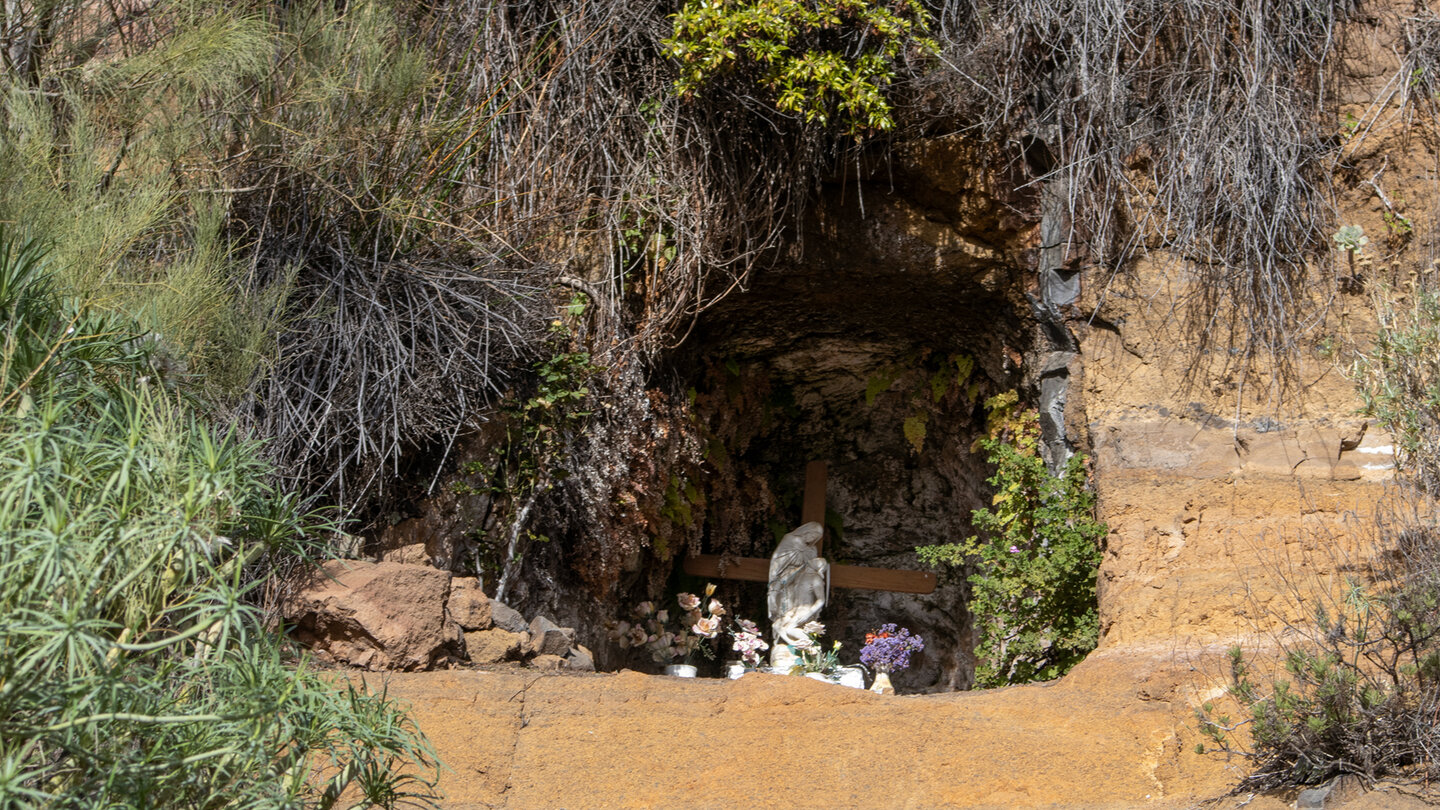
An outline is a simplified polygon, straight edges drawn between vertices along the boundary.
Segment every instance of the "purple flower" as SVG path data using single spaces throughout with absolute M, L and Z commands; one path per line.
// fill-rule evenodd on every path
M 1020 553 L 1020 549 L 1014 545 L 1009 546 L 1009 552 L 1013 554 Z
M 899 628 L 893 623 L 883 625 L 880 629 L 869 634 L 867 642 L 861 652 L 861 662 L 877 671 L 886 672 L 896 672 L 909 667 L 911 654 L 924 650 L 923 638 L 917 635 L 912 635 L 907 629 Z

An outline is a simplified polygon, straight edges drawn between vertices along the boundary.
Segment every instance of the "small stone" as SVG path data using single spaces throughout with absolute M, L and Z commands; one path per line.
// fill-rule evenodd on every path
M 526 639 L 525 635 L 496 628 L 487 630 L 464 633 L 465 644 L 469 658 L 474 664 L 493 664 L 508 660 L 518 659 Z
M 527 649 L 530 654 L 562 656 L 574 645 L 575 631 L 571 628 L 561 628 L 545 616 L 536 616 L 529 625 L 530 640 Z
M 528 628 L 527 624 L 519 612 L 497 601 L 490 600 L 491 617 L 494 627 L 514 633 L 526 632 Z
M 535 669 L 543 671 L 554 671 L 559 669 L 564 665 L 565 660 L 562 656 L 556 655 L 543 654 L 535 657 L 529 662 L 529 666 Z
M 476 631 L 490 629 L 493 625 L 491 601 L 478 589 L 466 588 L 456 589 L 453 585 L 447 604 L 447 609 L 451 619 L 460 625 L 465 631 Z
M 1323 810 L 1331 788 L 1327 785 L 1321 787 L 1302 790 L 1297 797 L 1295 806 L 1297 810 Z
M 566 668 L 575 671 L 591 672 L 595 671 L 595 667 L 593 655 L 590 650 L 582 645 L 576 645 L 569 650 L 565 659 Z
M 330 545 L 336 558 L 351 560 L 361 559 L 364 555 L 365 540 L 358 536 L 338 532 L 331 538 Z
M 382 561 L 410 565 L 428 565 L 431 561 L 424 543 L 414 543 L 384 552 L 381 557 Z

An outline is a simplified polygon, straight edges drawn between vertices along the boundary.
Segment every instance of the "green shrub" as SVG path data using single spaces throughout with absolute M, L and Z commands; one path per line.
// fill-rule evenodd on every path
M 1440 728 L 1433 722 L 1440 710 L 1440 533 L 1429 508 L 1404 514 L 1390 513 L 1378 521 L 1380 548 L 1385 550 L 1366 577 L 1349 577 L 1337 593 L 1317 589 L 1303 596 L 1303 603 L 1311 607 L 1310 623 L 1291 627 L 1292 639 L 1281 644 L 1285 674 L 1272 679 L 1256 675 L 1252 662 L 1239 647 L 1230 650 L 1229 697 L 1239 706 L 1239 716 L 1231 717 L 1222 703 L 1210 702 L 1196 709 L 1200 728 L 1217 750 L 1250 758 L 1254 766 L 1239 787 L 1253 789 L 1320 783 L 1345 773 L 1371 780 L 1394 775 L 1430 779 L 1440 778 L 1440 765 L 1431 754 L 1440 743 Z
M 308 536 L 327 524 L 301 512 L 295 497 L 274 492 L 253 444 L 209 428 L 157 373 L 156 340 L 139 337 L 136 325 L 56 297 L 40 251 L 0 235 L 0 311 L 4 311 L 3 382 L 0 396 L 0 808 L 168 807 L 330 807 L 347 787 L 368 805 L 391 806 L 401 798 L 427 796 L 428 784 L 403 769 L 433 762 L 427 743 L 388 698 L 330 684 L 283 659 L 280 639 L 266 630 L 252 602 L 275 555 L 310 554 Z
M 885 90 L 897 79 L 900 64 L 913 54 L 934 54 L 938 46 L 929 36 L 931 17 L 919 0 L 879 3 L 868 0 L 774 0 L 737 2 L 689 0 L 674 18 L 674 35 L 663 44 L 682 67 L 676 87 L 684 95 L 701 92 L 721 75 L 738 74 L 764 88 L 776 108 L 822 126 L 833 123 L 852 135 L 893 129 L 895 123 Z
M 967 568 L 972 589 L 969 609 L 978 632 L 976 685 L 994 686 L 1059 678 L 1098 644 L 1098 616 L 1096 610 L 1096 580 L 1106 526 L 1094 518 L 1094 495 L 1087 489 L 1083 458 L 1071 457 L 1059 477 L 1050 474 L 1041 455 L 1038 416 L 1033 410 L 1017 409 L 1017 394 L 1012 391 L 989 399 L 991 434 L 977 442 L 996 472 L 988 481 L 995 489 L 991 507 L 975 510 L 971 519 L 980 534 L 958 543 L 917 548 L 923 562 Z

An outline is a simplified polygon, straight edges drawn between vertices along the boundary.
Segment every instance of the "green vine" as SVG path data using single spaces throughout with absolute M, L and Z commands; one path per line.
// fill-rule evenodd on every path
M 1094 495 L 1087 489 L 1083 457 L 1071 457 L 1060 477 L 1050 476 L 1040 452 L 1040 431 L 1036 412 L 1018 407 L 1018 395 L 1013 390 L 988 399 L 989 434 L 977 442 L 996 472 L 988 481 L 996 489 L 990 507 L 975 510 L 971 517 L 978 534 L 958 543 L 919 547 L 916 551 L 926 564 L 968 567 L 972 593 L 969 607 L 978 631 L 976 685 L 986 687 L 1058 678 L 1081 660 L 1097 643 L 1096 581 L 1101 541 L 1108 528 L 1094 518 Z
M 463 478 L 452 483 L 451 490 L 459 495 L 492 494 L 500 510 L 489 531 L 484 527 L 476 527 L 471 534 L 479 541 L 474 566 L 476 572 L 500 570 L 503 574 L 520 563 L 525 549 L 533 542 L 548 542 L 549 538 L 527 528 L 535 503 L 569 474 L 564 465 L 570 454 L 567 448 L 584 419 L 593 413 L 585 407 L 590 396 L 589 381 L 600 369 L 586 352 L 569 351 L 569 333 L 559 320 L 552 326 L 555 350 L 534 365 L 534 387 L 529 396 L 519 397 L 502 407 L 505 434 L 495 466 L 475 460 L 461 467 Z
M 866 407 L 873 407 L 881 395 L 896 388 L 897 383 L 903 383 L 896 392 L 909 399 L 909 412 L 901 422 L 901 433 L 917 455 L 923 451 L 928 432 L 928 425 L 932 410 L 952 393 L 961 394 L 968 400 L 974 401 L 979 391 L 979 383 L 969 379 L 974 369 L 974 359 L 965 354 L 952 354 L 943 357 L 926 349 L 909 356 L 901 363 L 884 367 L 868 378 L 865 391 Z

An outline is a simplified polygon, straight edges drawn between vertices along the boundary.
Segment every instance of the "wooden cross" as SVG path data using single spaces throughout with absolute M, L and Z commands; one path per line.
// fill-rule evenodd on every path
M 874 568 L 843 565 L 831 565 L 831 587 L 865 589 L 918 594 L 928 594 L 935 590 L 937 578 L 933 572 Z M 697 555 L 685 558 L 683 569 L 688 575 L 759 582 L 769 582 L 769 558 L 729 558 L 718 555 Z M 813 521 L 825 525 L 826 464 L 822 461 L 812 461 L 807 465 L 801 524 Z

